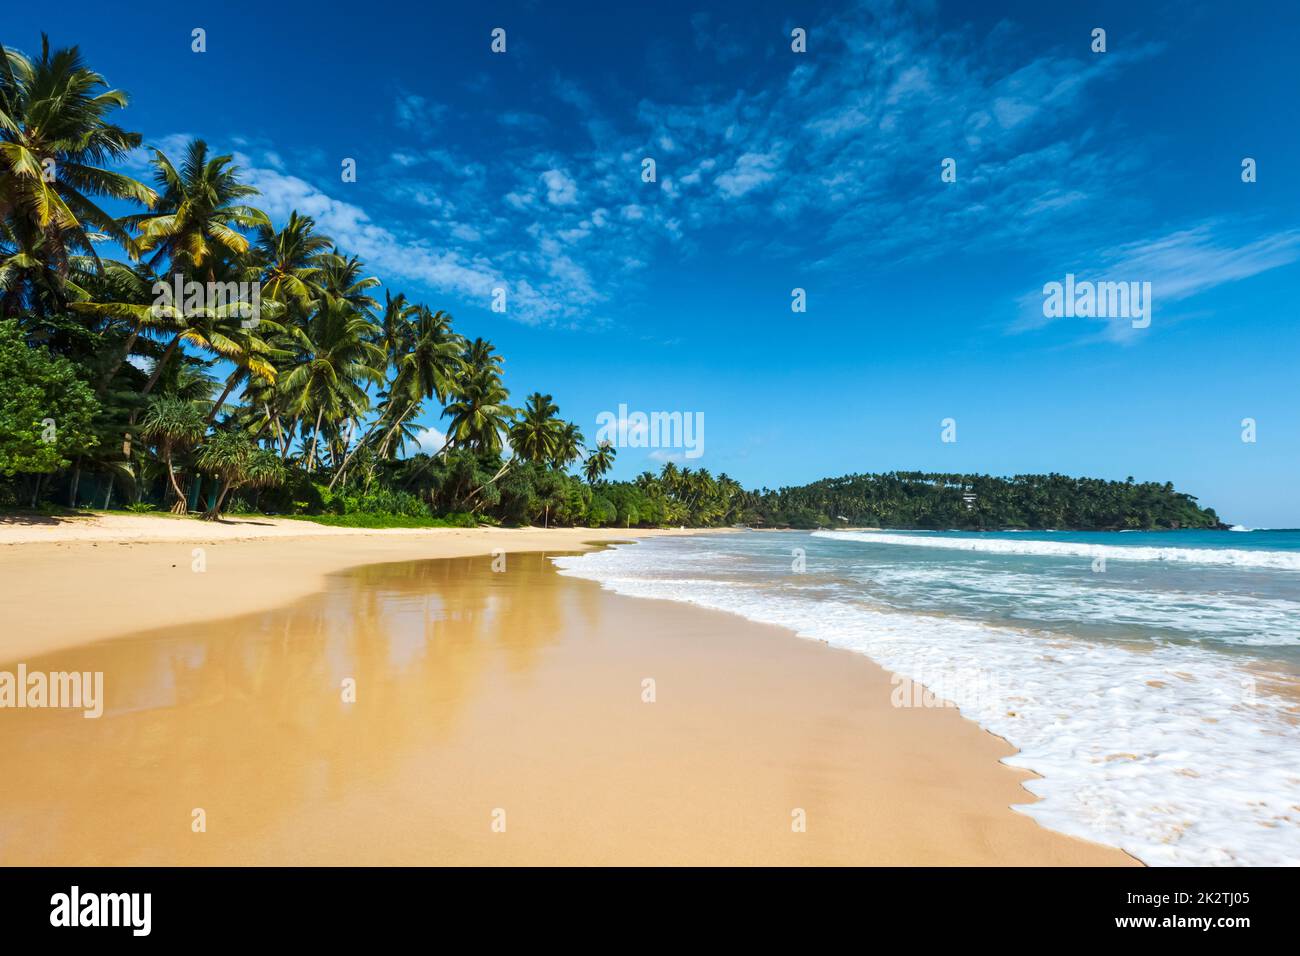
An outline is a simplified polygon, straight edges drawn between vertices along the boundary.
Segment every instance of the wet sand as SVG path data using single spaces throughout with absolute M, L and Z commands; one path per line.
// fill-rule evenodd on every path
M 1025 774 L 997 763 L 1013 749 L 949 709 L 894 708 L 888 674 L 867 659 L 714 611 L 614 595 L 587 581 L 559 576 L 541 553 L 508 554 L 503 574 L 488 556 L 365 565 L 324 577 L 324 589 L 275 608 L 209 622 L 181 621 L 155 630 L 25 658 L 29 670 L 103 671 L 107 701 L 102 719 L 84 719 L 79 711 L 0 710 L 0 864 L 328 864 L 1132 864 L 1121 852 L 1047 831 L 1008 806 L 1033 799 L 1019 785 Z M 355 680 L 355 703 L 343 699 L 347 679 Z M 152 590 L 159 602 L 170 600 L 165 581 Z M 654 680 L 654 702 L 645 702 L 644 680 Z M 195 832 L 194 810 L 204 812 L 205 832 Z M 793 828 L 801 810 L 807 832 Z
M 51 519 L 40 523 L 0 519 L 0 593 L 7 597 L 0 637 L 0 664 L 120 635 L 167 626 L 196 624 L 222 617 L 277 608 L 321 590 L 328 574 L 371 563 L 567 548 L 578 552 L 599 541 L 700 533 L 688 530 L 555 528 L 392 529 L 380 531 L 330 527 L 297 520 L 251 517 L 209 522 L 151 516 L 99 515 L 85 518 Z

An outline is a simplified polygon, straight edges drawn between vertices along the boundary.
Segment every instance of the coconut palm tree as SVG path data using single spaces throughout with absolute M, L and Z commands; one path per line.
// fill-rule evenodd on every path
M 386 289 L 384 309 L 379 321 L 378 342 L 388 358 L 389 365 L 396 365 L 400 356 L 407 352 L 412 335 L 411 319 L 417 312 L 419 307 L 408 302 L 405 295 L 400 293 L 395 296 Z
M 424 306 L 418 306 L 410 327 L 407 348 L 396 357 L 395 376 L 387 396 L 385 417 L 390 423 L 379 448 L 380 456 L 385 455 L 397 428 L 405 421 L 418 413 L 424 400 L 435 397 L 445 404 L 464 368 L 462 353 L 464 349 L 464 338 L 453 331 L 450 315 L 440 310 L 434 312 Z
M 583 465 L 583 471 L 589 483 L 593 484 L 611 468 L 618 452 L 611 442 L 606 440 L 600 442 L 595 450 L 590 453 Z
M 168 478 L 176 497 L 171 509 L 172 513 L 183 515 L 187 513 L 187 500 L 175 474 L 174 453 L 198 444 L 207 429 L 202 414 L 192 401 L 177 397 L 159 396 L 151 401 L 141 424 L 141 435 L 155 445 L 158 454 L 165 464 Z
M 205 141 L 197 138 L 188 144 L 179 171 L 165 154 L 155 148 L 151 162 L 161 195 L 152 213 L 126 217 L 125 221 L 141 232 L 129 247 L 156 269 L 164 259 L 171 264 L 169 271 L 189 278 L 215 280 L 219 262 L 240 259 L 249 252 L 249 241 L 241 231 L 271 226 L 265 213 L 241 202 L 257 194 L 255 187 L 243 183 L 230 155 L 210 156 Z
M 119 221 L 96 204 L 98 196 L 152 205 L 157 198 L 153 190 L 128 176 L 102 168 L 105 163 L 123 160 L 142 138 L 108 121 L 113 112 L 128 105 L 125 93 L 108 88 L 104 77 L 86 67 L 77 46 L 51 52 L 48 37 L 42 35 L 40 56 L 36 60 L 0 46 L 0 219 L 10 224 L 6 232 L 25 256 L 34 257 L 58 278 L 43 289 L 53 295 L 49 302 L 38 285 L 28 282 L 26 304 L 40 314 L 61 307 L 68 300 L 62 284 L 69 274 L 72 253 L 81 253 L 98 267 L 99 259 L 92 243 L 99 233 L 125 244 L 130 237 Z M 31 266 L 24 258 L 14 263 L 15 250 L 4 260 L 14 268 L 26 270 Z
M 386 356 L 394 368 L 394 377 L 384 393 L 384 403 L 380 413 L 362 438 L 346 455 L 331 480 L 330 488 L 340 481 L 352 456 L 383 426 L 385 430 L 379 442 L 378 454 L 385 458 L 399 441 L 409 420 L 418 414 L 425 399 L 436 397 L 444 404 L 465 367 L 461 355 L 465 339 L 453 331 L 450 315 L 440 310 L 435 313 L 424 306 L 415 307 L 409 314 L 398 300 L 389 299 L 376 338 L 390 350 Z M 403 317 L 414 317 L 404 327 L 398 324 Z
M 443 416 L 450 419 L 447 435 L 448 446 L 461 446 L 489 454 L 499 454 L 502 448 L 501 434 L 507 429 L 514 411 L 506 403 L 509 395 L 500 378 L 502 359 L 488 341 L 478 337 L 467 347 L 464 358 L 464 371 L 451 396 L 452 400 L 444 409 Z
M 582 457 L 585 452 L 583 444 L 584 437 L 575 422 L 562 422 L 558 430 L 554 453 L 550 464 L 559 469 L 564 469 L 572 462 Z
M 161 279 L 145 265 L 129 266 L 123 263 L 109 261 L 104 264 L 103 272 L 95 279 L 94 298 L 98 301 L 79 301 L 68 303 L 71 311 L 105 320 L 109 329 L 116 324 L 124 334 L 122 346 L 105 362 L 97 383 L 97 394 L 103 396 L 130 356 L 141 335 L 166 335 L 174 339 L 183 328 L 184 318 L 181 309 L 171 304 L 156 303 L 153 288 Z
M 333 244 L 331 238 L 315 232 L 315 219 L 292 211 L 285 225 L 278 231 L 269 225 L 259 226 L 253 260 L 261 272 L 262 298 L 293 305 L 303 314 L 309 312 L 314 302 L 325 294 L 323 283 Z
M 554 403 L 551 395 L 534 392 L 526 400 L 524 407 L 518 410 L 516 419 L 509 426 L 508 437 L 515 456 L 521 460 L 537 463 L 546 463 L 555 459 L 563 424 L 558 417 L 558 408 Z
M 385 357 L 374 341 L 374 325 L 367 314 L 356 311 L 348 301 L 327 295 L 312 318 L 283 378 L 288 410 L 295 420 L 313 421 L 306 465 L 308 471 L 314 470 L 323 422 L 336 423 L 364 414 L 371 405 L 365 389 L 366 384 L 382 385 Z
M 346 257 L 336 248 L 322 258 L 322 270 L 320 280 L 324 292 L 329 296 L 347 301 L 355 311 L 370 313 L 379 307 L 377 302 L 368 291 L 379 286 L 381 282 L 375 277 L 362 275 L 365 268 L 358 256 Z

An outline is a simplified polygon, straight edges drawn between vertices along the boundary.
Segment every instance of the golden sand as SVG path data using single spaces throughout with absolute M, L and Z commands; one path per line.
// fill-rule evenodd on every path
M 948 708 L 893 708 L 889 675 L 864 657 L 796 638 L 788 632 L 689 606 L 615 596 L 588 581 L 560 577 L 542 553 L 511 554 L 498 574 L 489 556 L 366 565 L 321 577 L 331 541 L 224 542 L 234 566 L 201 574 L 170 566 L 166 544 L 109 545 L 110 562 L 76 545 L 0 549 L 0 578 L 8 595 L 42 593 L 50 602 L 43 617 L 29 616 L 16 645 L 52 649 L 24 659 L 30 670 L 104 672 L 105 712 L 97 721 L 68 710 L 0 710 L 0 864 L 1128 864 L 1126 854 L 1048 831 L 1008 807 L 1033 799 L 1019 784 L 1026 775 L 997 762 L 1013 749 Z M 287 598 L 239 616 L 200 622 L 191 615 L 131 636 L 75 646 L 86 620 L 151 620 L 176 610 L 178 589 L 212 614 L 241 610 L 249 599 L 222 599 L 245 585 Z M 486 550 L 480 531 L 461 538 L 405 538 L 400 546 L 357 536 L 353 563 L 452 547 Z M 119 611 L 117 601 L 148 601 L 149 610 Z M 518 532 L 572 546 L 567 534 Z M 147 588 L 124 584 L 144 575 Z

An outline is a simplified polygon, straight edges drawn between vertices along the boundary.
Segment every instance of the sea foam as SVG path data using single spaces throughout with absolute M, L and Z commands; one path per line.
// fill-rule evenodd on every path
M 1300 860 L 1300 740 L 1290 700 L 1274 692 L 1273 680 L 1244 660 L 1185 644 L 1166 643 L 1144 649 L 884 607 L 843 595 L 837 585 L 816 586 L 816 575 L 763 574 L 716 560 L 727 545 L 709 541 L 713 556 L 702 559 L 697 550 L 706 544 L 685 539 L 662 539 L 554 560 L 563 574 L 586 578 L 624 595 L 680 601 L 730 612 L 867 655 L 895 673 L 916 680 L 961 708 L 961 713 L 1020 748 L 1006 763 L 1041 774 L 1024 785 L 1039 801 L 1014 808 L 1054 830 L 1122 848 L 1149 865 L 1296 865 Z
M 1117 561 L 1166 561 L 1300 572 L 1300 553 L 1258 550 L 1109 545 L 1068 542 L 990 538 L 958 538 L 927 535 L 837 531 L 816 531 L 812 536 L 877 544 L 907 546 L 1003 554 L 1093 558 L 1101 557 Z

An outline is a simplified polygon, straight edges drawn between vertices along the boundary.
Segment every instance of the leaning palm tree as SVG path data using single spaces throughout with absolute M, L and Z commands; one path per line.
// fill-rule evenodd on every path
M 176 496 L 176 500 L 171 508 L 172 513 L 182 515 L 187 514 L 187 501 L 176 475 L 174 457 L 176 453 L 197 444 L 207 430 L 203 415 L 193 402 L 178 397 L 163 396 L 152 399 L 141 425 L 141 434 L 147 440 L 153 443 L 166 468 L 169 481 Z
M 126 217 L 125 221 L 139 230 L 140 236 L 129 245 L 134 254 L 146 258 L 155 269 L 165 258 L 171 265 L 170 272 L 197 279 L 204 277 L 213 281 L 219 262 L 245 256 L 250 246 L 242 231 L 271 225 L 265 213 L 242 202 L 258 193 L 255 188 L 240 181 L 239 168 L 233 165 L 231 155 L 209 156 L 207 143 L 196 139 L 187 146 L 179 171 L 165 154 L 155 148 L 152 163 L 161 195 L 153 213 Z
M 583 465 L 583 471 L 589 483 L 593 484 L 611 468 L 618 452 L 610 441 L 606 440 L 600 442 L 595 450 L 590 453 Z
M 110 114 L 128 104 L 125 93 L 108 88 L 104 77 L 86 67 L 77 46 L 51 52 L 47 36 L 42 35 L 41 54 L 36 60 L 0 46 L 0 220 L 9 221 L 11 235 L 26 235 L 27 254 L 32 254 L 58 278 L 52 283 L 53 302 L 32 293 L 27 304 L 40 313 L 63 306 L 67 299 L 60 287 L 69 272 L 70 255 L 81 252 L 99 267 L 93 242 L 99 233 L 125 244 L 130 238 L 118 220 L 95 204 L 98 196 L 152 205 L 157 197 L 153 190 L 129 177 L 103 168 L 104 164 L 122 160 L 141 143 L 139 134 L 127 132 L 109 121 Z
M 72 311 L 104 320 L 106 329 L 118 328 L 123 337 L 121 348 L 106 359 L 97 387 L 97 394 L 102 396 L 130 357 L 141 335 L 166 335 L 179 344 L 179 335 L 185 326 L 182 307 L 155 302 L 154 285 L 162 280 L 145 265 L 129 266 L 123 263 L 108 261 L 94 283 L 94 301 L 79 301 L 68 303 Z M 173 347 L 167 351 L 170 357 Z

